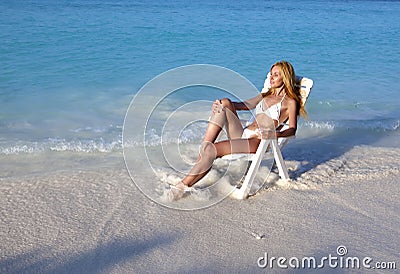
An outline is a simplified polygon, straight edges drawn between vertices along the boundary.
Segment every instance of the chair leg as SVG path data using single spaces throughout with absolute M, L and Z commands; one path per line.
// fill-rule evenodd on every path
M 279 176 L 282 178 L 280 179 L 288 180 L 290 179 L 287 168 L 282 156 L 281 151 L 279 147 L 276 139 L 272 140 L 271 139 L 272 148 L 276 164 L 278 168 L 279 174 Z
M 238 199 L 244 199 L 248 197 L 253 182 L 255 178 L 260 165 L 263 158 L 263 156 L 271 140 L 262 139 L 260 143 L 254 156 L 251 164 L 250 167 L 247 172 L 245 178 L 241 187 L 237 189 L 234 189 L 233 194 L 232 192 L 231 197 Z

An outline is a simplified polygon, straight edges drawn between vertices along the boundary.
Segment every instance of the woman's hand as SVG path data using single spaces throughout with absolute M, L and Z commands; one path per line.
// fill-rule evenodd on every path
M 212 112 L 213 114 L 222 112 L 223 110 L 224 112 L 225 107 L 223 106 L 222 101 L 218 99 L 219 100 L 215 100 L 212 106 Z

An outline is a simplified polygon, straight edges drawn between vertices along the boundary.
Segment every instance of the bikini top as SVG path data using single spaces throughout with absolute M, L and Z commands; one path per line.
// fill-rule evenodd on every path
M 274 120 L 276 120 L 279 122 L 280 113 L 282 105 L 282 103 L 286 95 L 286 94 L 282 97 L 281 101 L 267 108 L 266 107 L 265 100 L 263 99 L 258 103 L 255 109 L 256 115 L 261 114 L 259 113 L 264 113 L 268 116 Z

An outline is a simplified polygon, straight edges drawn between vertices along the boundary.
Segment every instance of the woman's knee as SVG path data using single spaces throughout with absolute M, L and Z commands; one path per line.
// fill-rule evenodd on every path
M 220 100 L 223 106 L 229 108 L 231 108 L 233 106 L 232 101 L 228 98 L 224 98 Z

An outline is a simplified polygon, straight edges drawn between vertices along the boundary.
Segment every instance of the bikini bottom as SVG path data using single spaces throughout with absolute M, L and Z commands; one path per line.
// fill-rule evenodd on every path
M 245 128 L 242 134 L 242 139 L 257 138 L 259 133 L 258 129 L 254 130 L 253 130 L 246 128 Z

